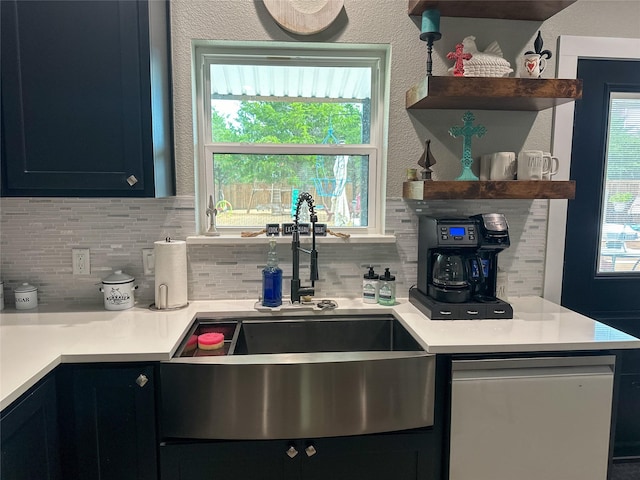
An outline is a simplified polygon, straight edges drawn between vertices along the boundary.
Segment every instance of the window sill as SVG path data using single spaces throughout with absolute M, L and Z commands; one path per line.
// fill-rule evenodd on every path
M 228 234 L 230 235 L 211 236 L 201 235 L 189 236 L 185 239 L 188 245 L 208 245 L 206 244 L 219 245 L 264 244 L 268 240 L 264 234 L 256 237 L 244 237 Z M 371 234 L 367 235 L 361 234 L 353 234 L 348 238 L 341 238 L 330 235 L 323 237 L 316 237 L 317 244 L 366 244 L 373 243 L 377 244 L 384 243 L 396 243 L 396 235 Z M 277 243 L 291 243 L 291 236 L 280 236 L 274 237 Z M 311 240 L 311 236 L 303 236 L 300 243 L 309 243 Z

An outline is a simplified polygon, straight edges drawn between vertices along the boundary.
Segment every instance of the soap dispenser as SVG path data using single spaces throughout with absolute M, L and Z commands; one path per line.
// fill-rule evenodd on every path
M 276 241 L 273 237 L 270 241 L 270 249 L 268 253 L 267 263 L 262 272 L 262 305 L 268 307 L 276 307 L 282 305 L 282 270 L 278 265 L 278 258 L 276 250 Z
M 363 279 L 363 286 L 362 297 L 364 303 L 378 303 L 378 296 L 379 292 L 378 285 L 378 281 L 379 275 L 374 272 L 374 268 L 370 265 L 368 273 L 364 274 Z
M 378 303 L 387 306 L 391 306 L 395 304 L 396 297 L 396 293 L 395 276 L 391 275 L 389 268 L 385 268 L 385 273 L 379 277 L 379 298 Z

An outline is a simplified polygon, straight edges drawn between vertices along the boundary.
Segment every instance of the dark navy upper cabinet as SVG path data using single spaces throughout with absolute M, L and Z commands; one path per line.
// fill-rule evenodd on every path
M 17 196 L 154 197 L 173 195 L 175 190 L 169 51 L 169 7 L 167 1 L 128 0 L 30 1 L 2 0 L 1 5 L 2 165 L 2 196 Z

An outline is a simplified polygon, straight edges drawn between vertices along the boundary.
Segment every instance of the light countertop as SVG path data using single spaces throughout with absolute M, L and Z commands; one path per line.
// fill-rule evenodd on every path
M 0 313 L 0 410 L 6 407 L 61 363 L 128 362 L 164 361 L 171 358 L 197 315 L 207 313 L 225 316 L 280 316 L 286 313 L 262 313 L 255 310 L 253 300 L 197 301 L 180 310 L 163 312 L 137 307 L 122 311 L 108 311 L 98 308 L 44 308 L 24 311 L 6 310 Z M 598 350 L 640 348 L 640 340 L 538 297 L 510 298 L 514 311 L 514 320 L 430 320 L 405 299 L 399 299 L 396 306 L 390 307 L 362 303 L 361 299 L 337 299 L 338 308 L 328 314 L 377 313 L 394 313 L 416 337 L 428 352 L 437 354 Z

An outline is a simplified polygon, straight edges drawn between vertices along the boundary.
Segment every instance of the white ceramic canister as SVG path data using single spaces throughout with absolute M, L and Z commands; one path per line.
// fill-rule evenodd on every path
M 134 285 L 135 278 L 119 270 L 115 270 L 113 274 L 102 280 L 102 286 L 100 290 L 104 295 L 104 305 L 106 310 L 124 310 L 134 306 L 134 290 L 139 287 Z
M 15 305 L 17 310 L 25 310 L 35 308 L 38 306 L 37 287 L 33 286 L 28 283 L 23 283 L 18 287 L 16 287 L 14 291 L 15 295 Z

